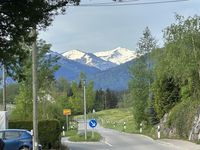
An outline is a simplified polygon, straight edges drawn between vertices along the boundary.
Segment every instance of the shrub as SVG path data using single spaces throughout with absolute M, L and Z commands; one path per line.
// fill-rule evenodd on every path
M 57 120 L 41 120 L 43 121 L 39 121 L 38 125 L 39 139 L 40 144 L 44 147 L 42 148 L 59 148 L 60 146 L 60 135 L 61 131 L 60 122 Z M 9 128 L 22 129 L 31 130 L 33 129 L 33 125 L 32 121 L 10 121 L 9 124 Z

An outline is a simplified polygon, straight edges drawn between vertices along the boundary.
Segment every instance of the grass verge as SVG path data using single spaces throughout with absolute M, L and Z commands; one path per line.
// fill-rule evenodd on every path
M 92 132 L 87 132 L 87 140 L 85 140 L 85 135 L 83 133 L 79 134 L 75 134 L 75 135 L 69 137 L 69 140 L 75 142 L 85 142 L 83 141 L 92 142 L 96 142 L 101 140 L 101 135 L 99 133 L 95 132 L 94 133 L 94 137 L 92 137 Z
M 133 115 L 132 110 L 131 108 L 125 109 L 111 109 L 98 112 L 95 113 L 95 116 L 96 118 L 100 123 L 103 127 L 108 128 L 114 129 L 120 131 L 130 133 L 136 133 L 137 131 L 135 124 L 134 118 Z
M 137 129 L 133 114 L 132 108 L 115 108 L 117 109 L 112 109 L 104 110 L 97 112 L 93 114 L 88 114 L 87 117 L 89 119 L 95 118 L 99 124 L 105 128 L 108 128 L 116 130 L 122 132 L 130 133 L 139 134 L 139 129 Z M 142 134 L 146 135 L 154 139 L 157 139 L 156 128 L 145 126 L 145 127 L 143 130 Z M 83 117 L 82 115 L 74 117 L 77 119 L 82 119 Z M 125 121 L 125 125 L 124 127 L 124 123 Z

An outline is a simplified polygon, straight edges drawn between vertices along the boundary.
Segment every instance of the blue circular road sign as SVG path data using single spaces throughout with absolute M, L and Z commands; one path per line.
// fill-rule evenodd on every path
M 95 119 L 93 119 L 89 121 L 89 125 L 91 128 L 95 128 L 97 125 L 97 123 Z

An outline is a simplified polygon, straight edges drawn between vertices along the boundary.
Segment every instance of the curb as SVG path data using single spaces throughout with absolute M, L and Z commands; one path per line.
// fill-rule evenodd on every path
M 180 147 L 168 142 L 157 140 L 154 141 L 157 142 L 159 144 L 163 145 L 167 145 L 175 148 L 181 150 L 179 149 L 184 150 L 189 150 L 181 147 Z

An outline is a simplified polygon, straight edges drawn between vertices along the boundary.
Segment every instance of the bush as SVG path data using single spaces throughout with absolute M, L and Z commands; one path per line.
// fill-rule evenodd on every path
M 9 128 L 14 129 L 25 129 L 31 131 L 33 129 L 33 125 L 32 121 L 9 121 Z
M 42 148 L 59 148 L 60 146 L 60 135 L 61 131 L 60 122 L 57 120 L 42 120 L 44 121 L 39 121 L 38 125 L 39 139 L 40 144 L 44 147 Z M 31 130 L 33 129 L 33 125 L 32 121 L 10 121 L 9 124 L 9 128 L 22 129 Z

